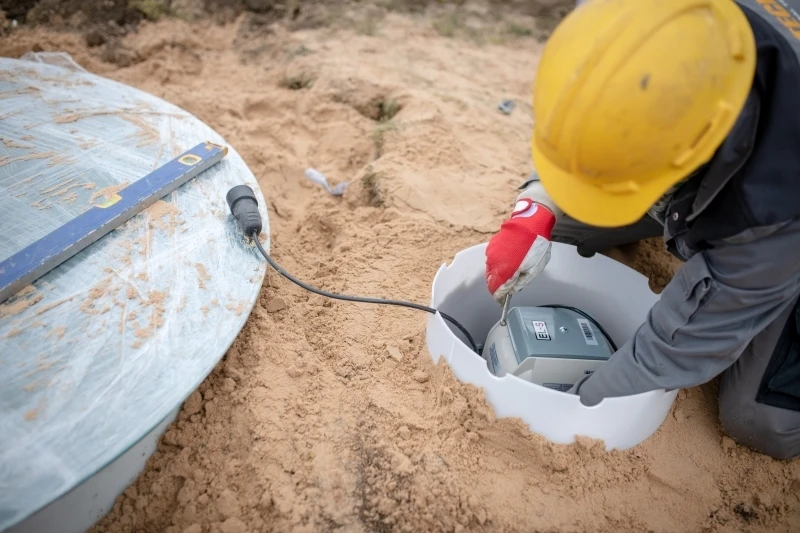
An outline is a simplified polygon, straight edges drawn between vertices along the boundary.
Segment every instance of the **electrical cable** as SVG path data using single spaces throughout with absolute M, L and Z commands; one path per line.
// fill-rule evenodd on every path
M 277 264 L 264 249 L 258 237 L 262 229 L 262 223 L 255 194 L 251 188 L 245 185 L 237 185 L 230 189 L 226 196 L 226 200 L 233 216 L 243 234 L 252 237 L 258 249 L 269 265 L 285 278 L 304 289 L 324 297 L 345 301 L 404 307 L 427 312 L 433 314 L 439 313 L 443 318 L 453 324 L 466 338 L 474 352 L 480 354 L 478 347 L 474 340 L 465 327 L 452 317 L 435 309 L 411 302 L 377 298 L 361 297 L 331 293 L 311 286 L 297 279 Z M 544 307 L 568 309 L 584 317 L 596 326 L 605 337 L 615 352 L 617 348 L 613 341 L 602 326 L 590 316 L 581 310 L 571 307 L 559 305 L 549 305 Z
M 410 308 L 427 312 L 432 314 L 436 314 L 437 310 L 411 302 L 376 298 L 361 297 L 337 294 L 318 289 L 307 284 L 299 280 L 286 271 L 276 263 L 264 249 L 258 238 L 258 232 L 254 230 L 251 235 L 258 249 L 270 266 L 285 278 L 306 290 L 319 295 L 329 298 L 353 302 L 377 304 L 390 305 Z M 450 322 L 463 333 L 473 350 L 478 353 L 477 345 L 467 330 L 458 321 L 446 314 L 438 311 L 442 317 Z

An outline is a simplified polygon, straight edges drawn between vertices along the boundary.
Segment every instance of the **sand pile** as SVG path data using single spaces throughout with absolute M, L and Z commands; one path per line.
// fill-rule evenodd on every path
M 217 369 L 187 401 L 177 421 L 169 428 L 144 473 L 93 531 L 98 532 L 234 533 L 253 531 L 544 531 L 577 532 L 659 531 L 800 531 L 800 462 L 776 462 L 735 445 L 718 430 L 714 384 L 681 392 L 672 413 L 654 438 L 628 452 L 604 453 L 602 445 L 584 439 L 569 447 L 551 445 L 513 420 L 495 420 L 480 391 L 457 382 L 444 365 L 433 366 L 423 343 L 426 316 L 414 311 L 329 301 L 304 292 L 271 272 L 247 324 Z M 80 34 L 22 29 L 0 42 L 0 54 L 14 57 L 34 48 L 69 51 L 86 68 L 145 90 L 185 108 L 215 128 L 244 155 L 269 201 L 274 258 L 295 275 L 324 289 L 428 302 L 431 276 L 456 251 L 487 239 L 511 208 L 518 184 L 531 170 L 528 145 L 531 122 L 528 90 L 541 48 L 534 19 L 473 4 L 420 14 L 340 12 L 311 29 L 266 24 L 262 15 L 245 14 L 226 25 L 170 19 L 144 25 L 112 46 L 90 48 Z M 615 253 L 615 257 L 639 268 L 663 287 L 676 265 L 651 242 Z M 345 197 L 335 199 L 303 177 L 306 166 L 318 168 L 334 182 L 351 181 Z M 507 117 L 495 107 L 503 98 L 517 99 L 517 108 Z

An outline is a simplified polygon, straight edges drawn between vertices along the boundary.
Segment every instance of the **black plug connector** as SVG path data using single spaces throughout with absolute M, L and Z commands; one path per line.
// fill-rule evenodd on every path
M 225 197 L 232 214 L 237 220 L 239 226 L 244 235 L 251 237 L 254 231 L 258 235 L 262 229 L 262 222 L 258 207 L 257 200 L 253 191 L 249 186 L 243 185 L 237 185 L 230 189 Z

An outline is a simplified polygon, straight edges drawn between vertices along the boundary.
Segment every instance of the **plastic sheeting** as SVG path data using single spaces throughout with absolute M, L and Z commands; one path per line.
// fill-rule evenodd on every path
M 270 235 L 265 203 L 253 175 L 233 146 L 226 158 L 0 305 L 0 531 L 18 522 L 99 471 L 150 431 L 192 392 L 220 360 L 243 325 L 257 297 L 266 269 L 254 248 L 242 239 L 227 208 L 224 195 L 231 186 L 244 183 L 256 190 L 264 223 L 264 235 Z M 77 69 L 69 70 L 40 62 L 0 59 L 0 260 L 5 259 L 115 191 L 202 141 L 228 145 L 218 134 L 190 114 L 151 95 Z
M 22 60 L 58 66 L 72 71 L 83 72 L 87 72 L 84 68 L 74 61 L 70 54 L 63 52 L 27 52 L 19 58 Z

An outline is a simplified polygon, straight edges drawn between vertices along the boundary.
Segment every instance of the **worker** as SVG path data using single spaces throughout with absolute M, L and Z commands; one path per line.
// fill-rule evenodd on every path
M 587 0 L 564 18 L 544 47 L 534 83 L 532 157 L 536 173 L 522 186 L 513 211 L 486 247 L 486 283 L 498 303 L 528 285 L 548 264 L 552 240 L 576 245 L 587 256 L 598 243 L 621 244 L 663 234 L 667 250 L 684 262 L 634 335 L 599 370 L 575 384 L 571 391 L 588 407 L 608 398 L 697 386 L 720 376 L 719 407 L 722 428 L 737 442 L 778 459 L 800 456 L 800 44 L 800 0 L 671 0 Z

